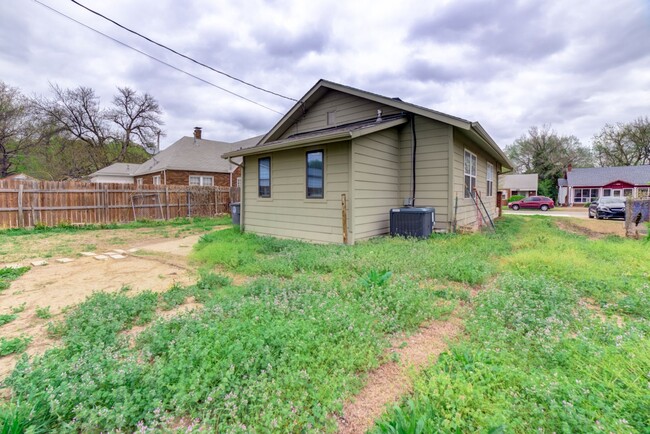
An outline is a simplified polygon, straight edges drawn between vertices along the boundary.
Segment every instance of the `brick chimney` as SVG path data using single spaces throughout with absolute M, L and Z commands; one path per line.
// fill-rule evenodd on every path
M 195 139 L 201 139 L 201 135 L 202 129 L 201 127 L 195 127 L 194 130 L 194 134 L 193 134 Z
M 572 164 L 570 162 L 567 167 L 567 172 L 571 172 L 572 168 Z M 199 133 L 199 139 L 200 137 L 200 131 Z

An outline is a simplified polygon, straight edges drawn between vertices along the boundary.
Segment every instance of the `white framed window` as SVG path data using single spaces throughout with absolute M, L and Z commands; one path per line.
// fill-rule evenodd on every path
M 161 177 L 160 175 L 157 175 L 153 176 L 153 184 L 156 185 L 160 185 L 161 183 Z
M 637 188 L 637 197 L 640 198 L 646 198 L 650 197 L 650 188 Z
M 632 197 L 633 195 L 633 189 L 629 188 L 627 188 L 623 190 L 623 193 L 624 197 Z
M 488 162 L 487 165 L 487 183 L 486 196 L 493 196 L 493 186 L 494 168 L 493 164 L 492 164 Z
M 137 186 L 143 186 L 144 180 L 143 178 L 137 178 L 136 181 Z
M 603 196 L 611 196 L 612 194 L 612 190 L 610 189 L 603 189 Z
M 261 198 L 271 198 L 271 158 L 269 157 L 258 158 L 258 196 Z
M 236 187 L 239 188 L 241 187 L 241 177 L 237 177 L 236 180 Z
M 213 181 L 213 177 L 209 176 L 204 176 L 190 175 L 189 178 L 189 185 L 202 186 L 212 186 L 214 185 Z
M 467 150 L 464 150 L 464 197 L 467 198 L 473 197 L 476 186 L 477 162 L 477 155 Z
M 573 203 L 591 203 L 599 198 L 599 189 L 579 188 L 574 189 L 574 198 Z
M 320 199 L 324 198 L 324 150 L 318 150 L 316 151 L 310 151 L 306 153 L 306 198 L 311 199 Z

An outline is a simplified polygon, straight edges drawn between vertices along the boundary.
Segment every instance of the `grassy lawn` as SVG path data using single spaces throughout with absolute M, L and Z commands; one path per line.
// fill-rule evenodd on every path
M 527 218 L 512 244 L 512 252 L 500 258 L 498 279 L 476 297 L 474 310 L 466 322 L 468 339 L 453 346 L 438 362 L 417 378 L 414 394 L 385 415 L 373 431 L 382 433 L 471 432 L 650 432 L 650 251 L 647 240 L 640 242 L 613 237 L 594 241 L 559 231 L 548 218 Z
M 193 256 L 205 267 L 197 284 L 187 287 L 174 286 L 162 294 L 144 292 L 131 297 L 127 288 L 116 294 L 96 293 L 49 328 L 52 335 L 61 338 L 61 346 L 33 359 L 24 358 L 5 383 L 15 392 L 11 402 L 0 406 L 0 421 L 17 433 L 29 427 L 35 432 L 135 431 L 204 429 L 228 432 L 331 432 L 335 427 L 333 416 L 363 385 L 364 373 L 386 361 L 385 350 L 393 333 L 413 331 L 426 320 L 446 318 L 473 289 L 483 288 L 473 302 L 473 309 L 466 320 L 467 336 L 416 378 L 415 393 L 385 415 L 374 429 L 379 432 L 472 432 L 586 431 L 643 432 L 648 428 L 650 359 L 648 295 L 650 255 L 647 242 L 615 239 L 591 240 L 559 231 L 545 218 L 513 217 L 500 221 L 497 234 L 437 235 L 426 241 L 380 238 L 351 247 L 310 244 L 255 236 L 228 229 L 204 235 Z M 201 309 L 165 318 L 161 314 L 190 300 L 203 304 Z M 236 286 L 218 271 L 251 276 L 250 284 Z M 123 331 L 147 325 L 134 339 Z

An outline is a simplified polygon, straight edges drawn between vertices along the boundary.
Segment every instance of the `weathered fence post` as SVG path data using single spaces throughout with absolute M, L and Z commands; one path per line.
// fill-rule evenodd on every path
M 102 197 L 103 207 L 104 219 L 107 224 L 110 222 L 109 217 L 109 213 L 108 196 L 109 198 L 108 190 L 108 186 L 104 184 L 103 188 Z
M 166 215 L 166 220 L 170 220 L 170 212 L 169 197 L 169 193 L 168 188 L 169 187 L 165 186 L 165 197 Z
M 19 185 L 17 202 L 18 208 L 18 225 L 20 228 L 24 227 L 25 223 L 24 224 L 23 202 L 23 193 L 24 187 L 22 183 Z

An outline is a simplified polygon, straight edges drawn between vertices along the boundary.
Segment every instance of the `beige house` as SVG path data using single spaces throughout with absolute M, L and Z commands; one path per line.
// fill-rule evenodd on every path
M 521 195 L 527 197 L 537 195 L 538 189 L 538 174 L 506 174 L 499 176 L 499 191 L 501 191 L 505 200 L 509 199 L 512 195 Z
M 502 151 L 479 124 L 401 101 L 324 80 L 320 80 L 254 147 L 232 151 L 222 155 L 227 159 L 243 157 L 241 224 L 243 230 L 260 234 L 322 242 L 342 243 L 345 239 L 350 244 L 389 232 L 389 216 L 391 208 L 412 204 L 419 207 L 430 206 L 435 208 L 435 230 L 449 230 L 454 226 L 477 227 L 481 218 L 471 192 L 477 191 L 491 216 L 496 216 L 496 198 L 498 173 L 511 169 L 511 164 Z

